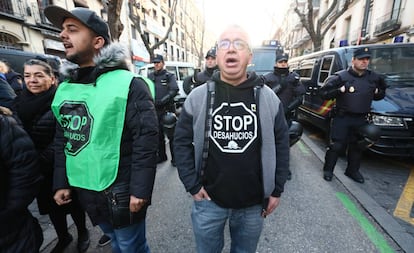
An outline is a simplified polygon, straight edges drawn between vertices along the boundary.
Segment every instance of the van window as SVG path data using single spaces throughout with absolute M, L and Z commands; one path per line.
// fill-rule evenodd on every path
M 382 48 L 380 47 L 371 49 L 371 53 L 370 68 L 378 73 L 383 74 L 385 77 L 388 85 L 405 85 L 414 86 L 414 73 L 412 70 L 412 66 L 414 66 L 414 48 L 411 46 L 402 46 L 400 47 L 392 47 Z
M 310 79 L 312 78 L 312 74 L 315 62 L 315 60 L 313 59 L 311 60 L 305 60 L 301 63 L 300 67 L 299 74 L 301 78 Z
M 188 76 L 192 76 L 194 73 L 194 68 L 192 67 L 188 67 L 182 66 L 184 67 L 178 66 L 165 66 L 166 70 L 170 72 L 175 74 L 177 80 L 183 80 Z M 149 67 L 148 69 L 148 73 L 150 73 L 154 71 L 154 69 L 153 67 Z M 178 69 L 178 74 L 177 71 L 177 67 Z
M 179 77 L 180 80 L 184 80 L 186 77 L 191 76 L 194 74 L 194 68 L 188 67 L 178 67 L 178 71 Z
M 303 78 L 311 79 L 312 72 L 312 68 L 303 68 L 299 70 L 298 73 L 302 79 Z
M 176 70 L 176 67 L 174 66 L 165 66 L 165 69 L 169 72 L 173 73 L 176 77 L 177 78 L 178 78 Z M 152 68 L 150 72 L 154 71 Z
M 252 61 L 249 65 L 247 70 L 256 72 L 256 74 L 261 75 L 268 74 L 266 73 L 272 72 L 275 64 L 276 50 L 274 47 L 255 47 L 257 48 L 252 48 L 252 55 L 253 53 Z
M 321 67 L 319 72 L 318 85 L 321 86 L 326 79 L 331 73 L 333 60 L 333 56 L 327 56 L 322 59 Z

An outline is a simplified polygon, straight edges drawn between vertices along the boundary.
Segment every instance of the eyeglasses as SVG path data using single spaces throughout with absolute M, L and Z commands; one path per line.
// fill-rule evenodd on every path
M 237 50 L 243 50 L 250 47 L 249 46 L 248 43 L 245 42 L 245 41 L 237 39 L 238 40 L 231 41 L 227 39 L 219 41 L 217 45 L 218 49 L 224 50 L 228 50 L 230 47 L 230 45 L 234 45 L 232 46 Z

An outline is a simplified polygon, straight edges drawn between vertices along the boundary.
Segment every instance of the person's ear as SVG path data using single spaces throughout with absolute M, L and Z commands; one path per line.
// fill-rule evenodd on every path
M 94 45 L 95 49 L 102 49 L 100 48 L 104 47 L 105 43 L 105 39 L 101 36 L 98 36 L 94 38 Z

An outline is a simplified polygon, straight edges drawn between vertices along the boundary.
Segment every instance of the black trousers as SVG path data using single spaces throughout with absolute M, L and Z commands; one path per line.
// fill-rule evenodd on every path
M 174 137 L 173 133 L 170 133 L 170 131 L 166 132 L 164 130 L 163 121 L 163 117 L 167 111 L 163 110 L 157 110 L 158 121 L 159 125 L 158 124 L 159 134 L 159 139 L 158 150 L 157 155 L 159 160 L 166 160 L 167 158 L 166 149 L 165 144 L 166 146 L 165 139 L 165 134 L 169 140 L 169 144 L 171 156 L 172 160 L 174 160 L 174 156 L 173 147 Z
M 363 150 L 358 143 L 359 138 L 359 134 L 358 129 L 363 125 L 367 124 L 366 115 L 360 115 L 356 116 L 354 115 L 343 115 L 334 117 L 331 123 L 331 130 L 330 143 L 328 147 L 326 152 L 325 157 L 324 171 L 333 171 L 336 164 L 338 158 L 340 154 L 346 151 L 347 157 L 347 166 L 346 171 L 351 173 L 359 171 L 361 159 L 362 158 L 361 154 Z

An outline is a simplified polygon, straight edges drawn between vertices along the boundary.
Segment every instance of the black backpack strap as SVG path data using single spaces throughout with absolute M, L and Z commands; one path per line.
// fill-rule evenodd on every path
M 204 138 L 203 149 L 202 158 L 201 177 L 202 175 L 203 177 L 205 168 L 206 168 L 208 155 L 209 145 L 209 140 L 210 132 L 212 124 L 212 115 L 214 103 L 215 93 L 215 82 L 210 80 L 206 83 L 207 87 L 207 91 L 208 93 L 207 95 L 206 114 L 205 127 Z

